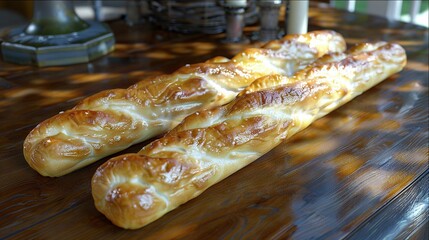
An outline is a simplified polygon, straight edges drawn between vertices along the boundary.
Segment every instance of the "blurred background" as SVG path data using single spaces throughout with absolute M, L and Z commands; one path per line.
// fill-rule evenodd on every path
M 180 7 L 185 7 L 189 9 L 189 3 L 195 3 L 195 6 L 205 4 L 206 10 L 204 14 L 212 22 L 205 24 L 206 28 L 209 24 L 213 27 L 217 12 L 222 8 L 218 5 L 223 1 L 215 0 L 196 1 L 194 0 L 187 1 L 179 0 L 176 1 L 172 0 L 168 1 L 158 0 L 75 0 L 74 3 L 77 14 L 82 18 L 86 20 L 99 18 L 97 20 L 106 21 L 121 18 L 125 19 L 128 17 L 130 21 L 136 21 L 136 14 L 150 16 L 153 21 L 162 21 L 166 17 L 179 16 L 181 12 L 177 12 Z M 0 34 L 3 28 L 28 23 L 32 16 L 33 1 L 29 0 L 22 0 L 18 1 L 10 0 L 0 0 Z M 419 3 L 420 7 L 416 16 L 415 24 L 428 27 L 428 15 L 429 1 L 424 0 Z M 400 20 L 408 22 L 411 19 L 409 11 L 412 6 L 412 0 L 403 0 L 402 7 L 400 16 Z M 323 2 L 329 4 L 334 7 L 347 10 L 349 1 L 343 0 L 312 0 L 309 2 Z M 352 11 L 367 13 L 371 13 L 371 9 L 368 9 L 368 0 L 356 0 Z M 250 11 L 249 21 L 252 21 L 251 16 L 254 12 Z M 182 18 L 193 17 L 189 15 L 183 15 Z M 220 30 L 213 28 L 212 32 L 219 32 Z M 252 3 L 258 1 L 248 1 Z M 258 11 L 255 7 L 254 11 Z M 257 6 L 257 4 L 252 5 Z

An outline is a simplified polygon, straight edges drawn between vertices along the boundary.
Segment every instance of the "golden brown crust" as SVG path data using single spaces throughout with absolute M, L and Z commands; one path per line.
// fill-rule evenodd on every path
M 24 144 L 24 155 L 29 165 L 43 175 L 48 176 L 61 176 L 104 157 L 124 149 L 131 145 L 159 135 L 171 129 L 189 114 L 199 110 L 221 105 L 230 101 L 245 87 L 257 78 L 270 74 L 289 75 L 298 70 L 303 68 L 321 55 L 328 52 L 341 52 L 346 48 L 343 38 L 335 32 L 323 31 L 316 31 L 302 36 L 298 35 L 289 37 L 260 49 L 255 48 L 246 50 L 231 59 L 217 57 L 202 63 L 187 65 L 170 74 L 150 78 L 140 82 L 126 89 L 116 89 L 104 91 L 84 99 L 72 109 L 51 118 L 38 125 L 27 137 Z
M 404 67 L 406 60 L 405 51 L 397 44 L 377 43 L 358 46 L 347 55 L 326 57 L 310 67 L 298 72 L 292 78 L 284 77 L 279 82 L 284 84 L 273 86 L 241 95 L 227 105 L 194 113 L 163 137 L 146 146 L 137 154 L 120 156 L 108 161 L 98 169 L 92 180 L 93 196 L 97 209 L 115 224 L 124 228 L 140 228 L 187 201 L 199 195 L 206 189 L 253 161 L 273 148 L 286 138 L 307 127 L 312 122 L 352 99 L 389 76 L 399 71 Z M 116 197 L 112 197 L 112 191 L 121 193 Z M 140 198 L 147 200 L 139 203 Z M 148 204 L 150 198 L 153 204 Z

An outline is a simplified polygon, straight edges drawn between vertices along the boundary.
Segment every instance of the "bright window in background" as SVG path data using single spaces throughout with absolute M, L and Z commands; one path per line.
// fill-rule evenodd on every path
M 427 27 L 429 27 L 429 1 L 425 0 L 421 0 L 421 3 L 419 12 L 416 18 L 416 24 Z M 407 22 L 411 21 L 410 20 L 410 15 L 409 13 L 411 8 L 412 2 L 411 0 L 403 0 L 402 3 L 401 16 L 401 20 Z M 356 0 L 356 4 L 355 8 L 355 12 L 366 13 L 367 6 L 368 4 L 367 0 Z M 347 8 L 347 2 L 349 1 L 341 0 L 336 0 L 335 2 L 335 6 L 336 8 L 345 9 Z

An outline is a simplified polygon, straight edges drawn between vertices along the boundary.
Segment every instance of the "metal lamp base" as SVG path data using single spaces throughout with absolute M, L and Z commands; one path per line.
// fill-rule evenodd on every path
M 73 64 L 87 62 L 102 56 L 112 51 L 114 48 L 115 39 L 113 34 L 108 26 L 102 23 L 94 21 L 88 21 L 89 27 L 79 31 L 65 34 L 53 35 L 39 35 L 27 34 L 24 27 L 12 30 L 9 38 L 1 44 L 3 60 L 9 62 L 27 65 L 35 65 L 41 67 Z

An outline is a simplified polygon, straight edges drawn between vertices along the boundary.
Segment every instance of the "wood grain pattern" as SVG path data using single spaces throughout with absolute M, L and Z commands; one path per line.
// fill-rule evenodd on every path
M 398 42 L 407 50 L 408 63 L 404 71 L 392 77 L 320 120 L 253 163 L 209 189 L 197 198 L 181 206 L 150 225 L 135 231 L 127 231 L 114 226 L 94 208 L 90 192 L 90 180 L 95 170 L 104 160 L 60 178 L 44 178 L 28 167 L 22 155 L 22 143 L 26 135 L 39 122 L 74 105 L 82 98 L 104 89 L 128 86 L 150 75 L 170 72 L 187 63 L 200 62 L 218 55 L 231 56 L 250 45 L 223 45 L 218 42 L 223 35 L 183 35 L 161 31 L 147 25 L 129 28 L 120 21 L 110 22 L 117 38 L 116 52 L 90 63 L 63 67 L 37 68 L 0 63 L 0 183 L 0 239 L 56 239 L 60 236 L 65 239 L 172 239 L 250 239 L 338 239 L 350 237 L 355 240 L 372 232 L 375 240 L 393 232 L 379 231 L 397 223 L 409 207 L 417 204 L 422 195 L 427 188 L 421 186 L 427 179 L 428 167 L 428 30 L 412 25 L 360 14 L 347 13 L 337 10 L 312 6 L 310 13 L 310 30 L 332 29 L 343 34 L 350 45 L 361 41 L 382 40 Z M 395 235 L 400 237 L 417 229 L 428 217 L 420 214 L 418 221 L 412 221 Z M 137 152 L 145 142 L 119 153 Z M 421 207 L 428 210 L 428 204 Z

